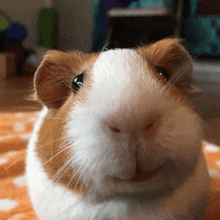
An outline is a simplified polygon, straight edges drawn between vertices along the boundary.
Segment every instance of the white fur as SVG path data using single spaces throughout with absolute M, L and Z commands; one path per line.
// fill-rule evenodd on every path
M 47 113 L 45 109 L 34 130 L 33 136 L 28 148 L 27 165 L 27 173 L 29 190 L 34 207 L 40 217 L 45 220 L 58 220 L 62 219 L 69 220 L 136 220 L 153 219 L 162 220 L 187 219 L 194 220 L 199 219 L 208 193 L 208 176 L 203 156 L 201 152 L 201 141 L 200 122 L 198 117 L 192 110 L 185 106 L 177 99 L 170 98 L 170 89 L 165 90 L 150 71 L 146 61 L 134 51 L 126 49 L 127 50 L 114 50 L 101 53 L 94 65 L 92 71 L 92 84 L 85 101 L 75 103 L 68 115 L 66 122 L 66 137 L 69 141 L 71 150 L 73 151 L 72 164 L 77 167 L 81 178 L 90 186 L 89 198 L 81 198 L 61 185 L 57 185 L 48 178 L 35 152 L 35 143 L 41 122 Z M 142 169 L 150 171 L 164 165 L 162 170 L 153 178 L 140 182 L 129 182 L 125 180 L 134 176 L 136 169 L 136 159 L 135 154 L 138 158 Z M 154 139 L 150 141 L 143 137 L 142 129 L 153 113 L 161 116 L 160 125 Z M 122 132 L 114 133 L 109 130 L 109 125 L 119 127 Z M 171 165 L 176 166 L 178 174 L 174 173 L 173 167 L 165 165 L 168 160 L 172 161 Z M 172 189 L 173 193 L 165 193 L 163 198 L 159 193 L 168 189 Z M 194 168 L 193 173 L 188 176 L 188 172 Z M 122 178 L 118 182 L 115 177 Z M 152 200 L 147 196 L 153 195 Z M 140 191 L 142 196 L 138 195 Z
M 43 169 L 42 165 L 36 155 L 35 150 L 35 142 L 38 137 L 38 131 L 41 125 L 43 118 L 47 115 L 47 110 L 48 109 L 44 108 L 41 113 L 37 123 L 35 126 L 33 134 L 28 147 L 26 172 L 26 176 L 28 185 L 29 192 L 33 206 L 37 213 L 41 219 L 50 220 L 81 220 L 83 215 L 83 219 L 87 220 L 92 219 L 101 211 L 103 216 L 109 214 L 104 210 L 106 209 L 116 214 L 118 209 L 123 210 L 124 206 L 122 202 L 109 203 L 105 203 L 98 205 L 90 205 L 88 202 L 84 201 L 78 196 L 64 187 L 60 185 L 53 183 L 47 176 Z
M 49 179 L 43 169 L 42 165 L 36 155 L 35 150 L 35 142 L 37 138 L 37 134 L 40 127 L 43 119 L 47 115 L 47 110 L 45 107 L 42 111 L 37 123 L 35 126 L 33 134 L 28 147 L 27 159 L 26 174 L 29 192 L 33 206 L 35 210 L 39 217 L 43 220 L 87 220 L 94 219 L 98 220 L 104 219 L 108 216 L 108 219 L 131 219 L 125 216 L 126 204 L 122 201 L 118 200 L 100 203 L 101 204 L 91 204 L 87 201 L 82 199 L 74 193 L 69 191 L 64 187 L 55 183 Z M 151 211 L 149 209 L 149 214 Z
M 104 182 L 104 178 L 110 175 L 128 178 L 134 175 L 136 167 L 136 163 L 134 151 L 140 145 L 140 154 L 144 155 L 148 163 L 142 162 L 146 170 L 153 170 L 161 165 L 170 157 L 178 160 L 182 158 L 187 162 L 193 160 L 197 155 L 201 145 L 200 134 L 196 132 L 199 129 L 197 123 L 198 117 L 184 106 L 180 104 L 178 100 L 172 100 L 169 95 L 169 90 L 161 95 L 161 86 L 153 76 L 144 60 L 135 51 L 126 49 L 124 50 L 114 50 L 102 53 L 95 63 L 92 72 L 93 76 L 92 83 L 92 87 L 88 94 L 87 101 L 73 106 L 72 110 L 69 114 L 67 130 L 67 137 L 71 142 L 73 146 L 73 164 L 79 167 L 81 176 L 88 183 L 93 182 L 96 187 L 104 187 L 105 194 L 107 191 L 106 185 L 100 186 Z M 156 112 L 163 115 L 161 124 L 155 142 L 158 146 L 153 146 L 141 137 L 140 128 L 151 112 Z M 143 188 L 141 184 L 137 186 L 123 183 L 122 187 L 114 185 L 111 187 L 115 190 L 121 192 L 133 190 L 142 190 L 144 188 L 150 190 L 157 190 L 166 187 L 166 182 L 162 173 L 144 184 Z M 124 133 L 116 135 L 112 137 L 106 125 L 107 121 L 111 116 L 115 117 L 117 122 L 125 126 L 133 128 L 131 132 L 132 138 L 128 138 Z M 175 183 L 175 178 L 170 175 L 170 181 Z M 130 166 L 123 162 L 129 160 Z M 188 157 L 185 157 L 184 153 L 189 153 Z M 124 121 L 120 121 L 124 116 Z M 182 151 L 181 155 L 178 151 Z

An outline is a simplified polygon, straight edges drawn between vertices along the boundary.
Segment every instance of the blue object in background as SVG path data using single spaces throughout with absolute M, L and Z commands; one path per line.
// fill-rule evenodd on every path
M 129 4 L 129 8 L 138 8 L 136 7 L 144 8 L 148 7 L 152 8 L 165 7 L 169 7 L 173 8 L 175 3 L 175 0 L 138 0 L 136 1 L 132 1 L 130 5 Z
M 190 15 L 189 17 L 184 24 L 184 32 L 187 40 L 185 44 L 186 49 L 188 50 L 194 55 L 199 56 L 197 55 L 212 56 L 220 56 L 220 16 L 198 16 L 196 15 L 197 11 L 197 5 L 200 0 L 190 0 Z
M 16 22 L 14 22 L 10 24 L 6 32 L 6 39 L 7 43 L 16 44 L 21 43 L 27 36 L 27 31 L 24 25 L 20 23 Z
M 196 15 L 197 9 L 197 5 L 200 0 L 190 0 L 190 14 L 192 15 Z
M 205 17 L 195 17 L 191 18 L 186 22 L 185 27 L 185 33 L 187 40 L 185 44 L 186 49 L 188 49 L 191 53 L 195 55 L 216 56 L 220 56 L 220 36 L 218 32 L 218 31 L 220 27 L 220 17 L 209 17 L 203 16 Z

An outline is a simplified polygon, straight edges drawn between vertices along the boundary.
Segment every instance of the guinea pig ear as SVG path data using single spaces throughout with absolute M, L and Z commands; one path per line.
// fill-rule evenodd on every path
M 167 73 L 169 82 L 176 85 L 178 87 L 185 93 L 189 92 L 192 88 L 193 68 L 193 62 L 191 57 L 185 48 L 180 44 L 180 40 L 176 38 L 167 38 L 154 43 L 148 46 L 138 48 L 138 52 L 145 56 L 153 68 L 162 67 Z
M 76 51 L 71 53 L 52 50 L 47 52 L 42 61 L 35 74 L 34 83 L 37 99 L 49 108 L 58 109 L 65 101 L 69 95 L 72 90 L 71 86 L 72 82 L 74 76 L 79 72 L 83 62 L 85 54 Z

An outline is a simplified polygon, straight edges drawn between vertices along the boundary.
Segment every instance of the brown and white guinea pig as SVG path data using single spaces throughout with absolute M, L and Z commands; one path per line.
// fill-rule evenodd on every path
M 37 98 L 45 106 L 37 122 L 28 148 L 26 169 L 29 192 L 36 214 L 43 220 L 171 220 L 196 220 L 202 218 L 209 193 L 209 178 L 201 146 L 203 134 L 202 124 L 200 118 L 187 99 L 187 94 L 192 88 L 191 84 L 193 72 L 192 59 L 185 49 L 181 46 L 178 39 L 165 39 L 150 45 L 133 49 L 116 49 L 94 54 L 87 54 L 80 52 L 71 52 L 51 51 L 47 53 L 37 71 L 35 77 L 35 86 Z

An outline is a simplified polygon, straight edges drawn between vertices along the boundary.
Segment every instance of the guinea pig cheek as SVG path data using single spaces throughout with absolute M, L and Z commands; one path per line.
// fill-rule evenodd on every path
M 99 119 L 94 115 L 91 116 L 91 112 L 82 103 L 72 107 L 71 112 L 68 117 L 67 130 L 67 137 L 69 141 L 71 148 L 71 152 L 73 153 L 72 160 L 72 165 L 77 167 L 80 174 L 81 179 L 86 183 L 91 184 L 100 185 L 101 181 L 105 178 L 107 169 L 106 164 L 111 163 L 110 157 L 111 153 L 111 142 L 107 138 L 105 133 L 103 133 L 102 129 L 99 125 Z
M 161 122 L 160 130 L 154 144 L 158 149 L 158 155 L 164 155 L 163 157 L 166 162 L 167 168 L 165 171 L 168 177 L 172 174 L 183 177 L 192 170 L 197 160 L 199 153 L 201 150 L 201 142 L 203 133 L 202 126 L 200 119 L 196 113 L 189 107 L 185 106 L 181 104 L 176 104 L 176 107 L 171 111 L 165 113 L 163 118 Z

